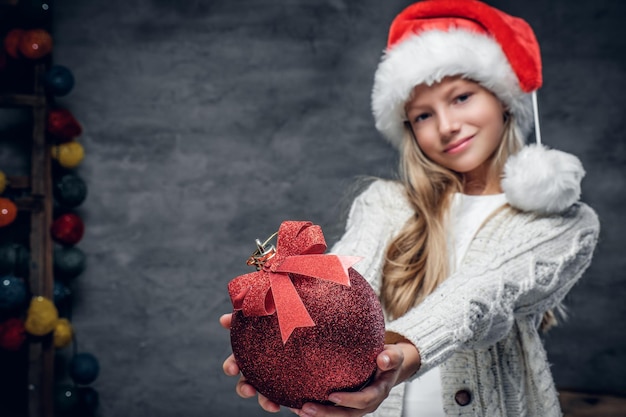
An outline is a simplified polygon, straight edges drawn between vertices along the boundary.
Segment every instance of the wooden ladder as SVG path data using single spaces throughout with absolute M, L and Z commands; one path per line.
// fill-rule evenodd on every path
M 32 112 L 32 140 L 30 177 L 8 176 L 10 188 L 26 190 L 28 196 L 16 199 L 15 203 L 20 211 L 30 211 L 30 234 L 29 238 L 30 254 L 28 285 L 33 296 L 43 296 L 51 300 L 53 299 L 53 245 L 50 232 L 53 205 L 51 157 L 50 147 L 46 141 L 46 129 L 48 104 L 42 82 L 43 75 L 46 70 L 47 64 L 43 62 L 34 63 L 33 74 L 33 94 L 0 94 L 0 107 L 29 107 Z M 28 417 L 53 417 L 54 403 L 53 396 L 54 374 L 54 349 L 51 334 L 29 344 L 28 377 Z

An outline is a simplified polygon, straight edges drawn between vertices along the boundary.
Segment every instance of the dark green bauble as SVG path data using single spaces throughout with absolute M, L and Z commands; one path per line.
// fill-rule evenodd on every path
M 54 270 L 55 278 L 67 281 L 76 277 L 84 271 L 86 267 L 86 257 L 83 251 L 74 245 L 69 247 L 56 247 L 54 250 Z
M 87 187 L 84 181 L 77 175 L 73 173 L 67 173 L 54 182 L 54 196 L 58 203 L 63 206 L 73 208 L 78 206 L 83 203 L 87 195 Z
M 0 310 L 16 310 L 26 305 L 28 291 L 25 283 L 22 279 L 9 275 L 4 276 L 0 276 Z
M 78 405 L 79 401 L 78 393 L 76 388 L 71 385 L 65 384 L 60 384 L 55 387 L 54 400 L 55 411 L 61 415 L 65 415 L 73 413 L 76 409 Z
M 21 277 L 25 277 L 28 275 L 30 258 L 29 250 L 23 245 L 15 243 L 5 243 L 0 245 L 0 275 L 12 274 Z
M 69 365 L 69 375 L 77 384 L 88 385 L 97 379 L 99 372 L 99 363 L 93 354 L 83 352 L 75 355 L 72 358 Z
M 78 413 L 86 417 L 93 415 L 98 407 L 99 403 L 99 394 L 93 387 L 90 386 L 78 387 L 78 395 L 79 399 L 78 404 Z

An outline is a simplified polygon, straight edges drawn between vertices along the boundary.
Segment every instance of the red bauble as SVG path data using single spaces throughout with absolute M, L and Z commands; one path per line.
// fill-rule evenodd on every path
M 25 32 L 24 30 L 17 28 L 9 31 L 6 35 L 4 39 L 4 48 L 8 55 L 16 59 L 19 57 L 19 46 L 22 37 Z
M 19 44 L 19 50 L 24 57 L 31 59 L 39 59 L 44 57 L 52 51 L 52 39 L 49 33 L 43 29 L 34 29 L 25 31 L 21 37 Z
M 234 309 L 231 326 L 231 346 L 238 365 L 249 383 L 270 400 L 289 407 L 300 408 L 308 401 L 326 403 L 330 394 L 337 391 L 353 391 L 362 388 L 376 372 L 376 357 L 383 350 L 385 329 L 382 309 L 375 293 L 362 276 L 350 267 L 358 258 L 323 254 L 326 248 L 320 228 L 308 222 L 283 222 L 279 230 L 277 249 L 261 247 L 249 261 L 258 267 L 257 272 L 240 276 L 229 282 L 229 292 Z
M 74 245 L 80 241 L 84 233 L 84 224 L 82 220 L 78 215 L 71 213 L 67 213 L 60 216 L 53 221 L 51 228 L 51 233 L 54 240 L 62 244 L 69 245 Z
M 61 140 L 68 141 L 78 136 L 82 133 L 82 127 L 69 110 L 61 108 L 49 110 L 47 128 L 48 132 L 56 138 Z
M 6 198 L 0 198 L 0 227 L 6 226 L 12 223 L 16 219 L 17 215 L 17 206 L 10 200 Z
M 260 317 L 245 317 L 241 311 L 235 312 L 231 326 L 231 343 L 234 355 L 242 373 L 250 384 L 272 401 L 289 407 L 300 408 L 306 402 L 327 402 L 328 394 L 338 391 L 353 391 L 362 388 L 373 375 L 376 369 L 376 358 L 384 346 L 384 322 L 379 301 L 369 284 L 355 270 L 349 269 L 351 287 L 309 277 L 290 275 L 295 287 L 316 326 L 296 328 L 288 340 L 283 344 L 276 314 Z
M 12 351 L 16 351 L 20 349 L 26 339 L 26 334 L 23 321 L 17 318 L 11 318 L 0 324 L 0 348 Z

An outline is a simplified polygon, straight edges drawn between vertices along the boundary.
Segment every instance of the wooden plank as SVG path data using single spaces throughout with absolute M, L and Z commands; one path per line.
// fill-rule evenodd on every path
M 19 211 L 39 212 L 45 209 L 43 199 L 40 197 L 29 196 L 27 197 L 22 197 L 14 199 L 14 202 L 17 207 Z
M 30 188 L 30 177 L 28 176 L 7 176 L 7 186 L 8 188 L 17 189 L 26 189 Z
M 44 105 L 33 107 L 33 141 L 31 161 L 31 194 L 34 199 L 39 199 L 43 204 L 43 210 L 31 211 L 31 231 L 30 235 L 31 257 L 29 280 L 31 292 L 36 296 L 40 295 L 53 300 L 53 278 L 52 241 L 49 230 L 52 222 L 52 179 L 50 151 L 45 134 L 47 110 L 45 104 L 45 98 L 40 80 L 45 69 L 45 64 L 38 64 L 35 69 L 34 80 L 36 93 L 42 98 Z M 49 336 L 40 342 L 31 343 L 30 352 L 29 375 L 29 417 L 53 417 L 54 349 Z
M 568 391 L 563 390 L 559 392 L 559 397 L 564 417 L 626 417 L 626 397 L 622 397 L 609 395 Z
M 0 94 L 0 107 L 34 107 L 45 106 L 46 102 L 45 96 L 41 95 L 15 94 Z

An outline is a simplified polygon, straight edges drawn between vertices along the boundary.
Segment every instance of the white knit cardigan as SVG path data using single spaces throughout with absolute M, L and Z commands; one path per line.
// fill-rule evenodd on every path
M 546 355 L 538 333 L 538 325 L 545 311 L 558 305 L 590 263 L 599 232 L 599 223 L 594 211 L 582 203 L 576 203 L 560 215 L 541 215 L 504 209 L 485 224 L 473 239 L 458 271 L 445 280 L 431 295 L 401 318 L 387 323 L 387 330 L 400 334 L 415 344 L 421 355 L 422 365 L 416 377 L 437 365 L 441 367 L 444 409 L 447 416 L 514 417 L 550 417 L 562 415 Z M 386 247 L 413 213 L 400 184 L 381 180 L 375 182 L 354 201 L 349 214 L 345 234 L 332 248 L 333 253 L 360 256 L 364 259 L 354 266 L 378 293 L 381 283 L 381 274 Z M 404 383 L 394 388 L 373 416 L 400 417 L 402 412 Z M 455 400 L 455 393 L 462 390 L 470 394 L 470 403 L 462 407 Z

